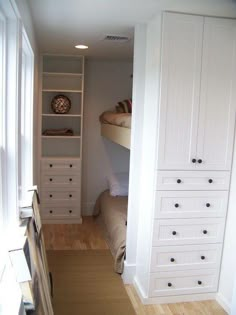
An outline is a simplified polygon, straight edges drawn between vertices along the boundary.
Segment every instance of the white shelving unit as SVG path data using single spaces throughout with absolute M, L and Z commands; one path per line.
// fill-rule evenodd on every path
M 41 145 L 40 164 L 40 189 L 42 218 L 45 223 L 78 223 L 82 222 L 81 217 L 81 174 L 82 152 L 83 105 L 84 75 L 84 56 L 75 56 L 43 55 L 42 60 L 42 87 L 40 141 Z M 51 105 L 52 99 L 58 95 L 65 95 L 71 100 L 71 108 L 69 112 L 65 114 L 58 114 L 53 111 Z M 73 136 L 61 135 L 43 135 L 45 130 L 63 129 L 68 128 L 73 130 Z

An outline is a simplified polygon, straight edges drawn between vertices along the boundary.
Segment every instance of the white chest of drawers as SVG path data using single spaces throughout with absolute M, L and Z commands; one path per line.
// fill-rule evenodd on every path
M 171 302 L 174 296 L 182 296 L 190 294 L 215 293 L 217 289 L 226 216 L 228 199 L 229 172 L 199 171 L 200 172 L 184 171 L 158 171 L 157 176 L 155 196 L 155 202 L 153 218 L 153 228 L 151 258 L 149 281 L 149 298 L 165 298 L 169 297 Z
M 41 204 L 42 217 L 44 222 L 73 223 L 81 223 L 81 172 L 80 159 L 72 158 L 74 159 L 51 159 L 44 159 L 41 160 Z

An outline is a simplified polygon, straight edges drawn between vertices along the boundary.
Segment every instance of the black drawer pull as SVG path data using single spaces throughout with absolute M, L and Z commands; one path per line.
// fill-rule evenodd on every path
M 70 194 L 69 196 L 71 199 L 72 195 L 72 194 Z
M 172 235 L 176 235 L 178 233 L 176 231 L 172 231 Z
M 53 213 L 53 211 L 51 210 L 48 212 Z
M 211 179 L 208 180 L 209 183 L 213 183 L 213 180 Z
M 172 283 L 168 283 L 168 287 L 171 287 L 172 285 Z
M 202 163 L 202 159 L 198 159 L 198 163 L 201 164 Z
M 178 208 L 179 206 L 178 202 L 177 204 L 176 202 L 175 207 Z
M 50 195 L 49 195 L 51 199 L 53 196 L 51 193 Z
M 210 207 L 210 203 L 206 203 L 206 207 Z
M 53 166 L 53 164 L 52 164 L 49 165 L 51 169 Z
M 198 283 L 198 285 L 202 285 L 202 281 L 199 280 Z
M 69 213 L 72 213 L 72 210 L 69 210 Z
M 203 230 L 203 234 L 207 234 L 209 232 L 207 230 Z
M 181 183 L 181 179 L 177 179 L 177 183 Z
M 197 161 L 194 157 L 192 160 L 192 163 L 196 163 Z
M 50 182 L 54 181 L 52 180 L 54 179 L 50 178 Z
M 201 260 L 205 260 L 205 256 L 201 256 Z
M 70 164 L 70 168 L 72 168 L 72 166 L 74 165 Z
M 175 262 L 175 259 L 173 258 L 170 259 L 171 262 Z
M 72 179 L 72 178 L 70 178 L 69 180 L 71 183 Z

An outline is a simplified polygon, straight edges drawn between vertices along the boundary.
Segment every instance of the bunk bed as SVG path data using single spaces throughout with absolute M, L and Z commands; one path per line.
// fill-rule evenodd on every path
M 110 112 L 108 111 L 103 113 L 100 117 L 101 127 L 101 135 L 106 138 L 128 149 L 130 149 L 131 126 L 131 113 L 120 113 Z
M 98 198 L 95 205 L 93 214 L 103 231 L 105 238 L 113 256 L 114 260 L 114 271 L 122 275 L 123 271 L 124 264 L 126 245 L 126 236 L 127 218 L 127 214 L 128 196 L 112 196 L 109 190 L 105 190 L 107 191 L 102 192 Z

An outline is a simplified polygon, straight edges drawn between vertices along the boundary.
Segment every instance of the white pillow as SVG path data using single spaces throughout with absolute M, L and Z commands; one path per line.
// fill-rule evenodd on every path
M 107 178 L 108 182 L 108 186 L 110 191 L 110 195 L 113 196 L 128 196 L 129 180 L 129 173 L 115 173 L 113 174 L 112 174 Z

